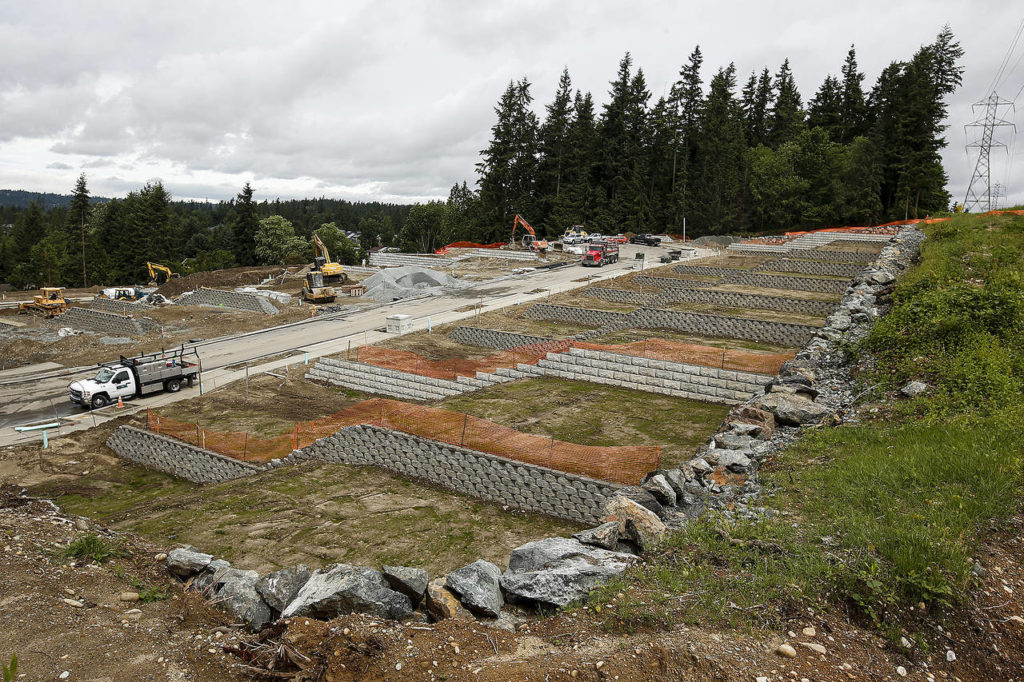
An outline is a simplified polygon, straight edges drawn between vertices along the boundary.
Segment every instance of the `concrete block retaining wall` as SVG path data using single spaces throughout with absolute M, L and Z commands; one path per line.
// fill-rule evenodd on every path
M 371 253 L 369 259 L 369 264 L 381 267 L 416 266 L 430 268 L 448 267 L 455 261 L 449 258 L 425 255 L 390 253 L 378 253 Z
M 344 427 L 334 435 L 292 453 L 283 463 L 317 460 L 347 464 L 377 466 L 402 475 L 425 480 L 460 493 L 517 509 L 585 523 L 598 523 L 604 503 L 621 487 L 615 484 L 553 470 L 369 425 Z
M 151 469 L 158 470 L 197 483 L 218 482 L 253 474 L 259 471 L 258 467 L 162 435 L 128 426 L 120 426 L 105 443 L 120 457 Z
M 759 265 L 752 270 L 758 272 L 779 272 L 805 274 L 812 275 L 853 277 L 861 272 L 863 266 L 856 263 L 839 263 L 810 260 L 797 260 L 786 258 L 782 258 Z
M 766 288 L 841 294 L 845 292 L 849 285 L 849 281 L 836 279 L 822 279 L 818 278 L 746 272 L 730 280 L 730 283 Z
M 742 271 L 734 268 L 717 267 L 681 264 L 673 267 L 672 271 L 679 274 L 718 277 L 728 277 L 733 276 Z
M 73 329 L 105 333 L 117 336 L 130 337 L 142 336 L 159 326 L 148 318 L 130 317 L 115 313 L 76 307 L 72 307 L 62 314 L 52 319 L 61 326 L 69 326 Z
M 90 304 L 90 309 L 119 314 L 124 315 L 130 315 L 145 310 L 145 306 L 139 304 L 128 300 L 118 300 L 95 297 Z
M 176 303 L 180 305 L 201 305 L 220 306 L 273 315 L 278 314 L 278 309 L 266 298 L 254 294 L 205 288 L 186 293 L 177 299 Z
M 521 346 L 548 342 L 554 339 L 548 338 L 495 330 L 463 326 L 459 326 L 448 335 L 450 339 L 462 344 L 500 350 L 506 350 Z
M 586 296 L 610 302 L 641 306 L 648 306 L 656 304 L 656 301 L 663 301 L 671 295 L 664 294 L 646 293 L 624 290 L 600 287 L 586 287 L 582 293 Z M 674 291 L 671 296 L 674 298 Z
M 623 313 L 550 304 L 534 304 L 523 313 L 524 317 L 528 319 L 545 320 L 599 327 L 611 324 L 631 322 L 631 313 Z
M 305 378 L 323 381 L 355 390 L 407 400 L 437 400 L 463 393 L 481 387 L 456 381 L 435 378 L 376 366 L 369 364 L 325 358 L 320 358 L 306 374 Z
M 816 249 L 807 251 L 797 251 L 791 254 L 790 257 L 805 260 L 851 263 L 857 263 L 865 265 L 872 262 L 877 258 L 877 254 L 868 252 L 849 251 L 829 249 Z
M 837 307 L 837 302 L 790 298 L 781 296 L 765 296 L 713 290 L 695 290 L 679 289 L 657 295 L 610 289 L 593 288 L 585 291 L 586 295 L 624 303 L 628 302 L 650 307 L 652 303 L 659 305 L 670 303 L 689 303 L 776 311 L 825 317 Z
M 714 287 L 718 282 L 690 280 L 675 278 L 646 275 L 639 275 L 633 278 L 633 282 L 640 286 L 649 287 L 654 287 L 662 290 L 685 289 L 704 289 Z
M 535 261 L 539 259 L 538 254 L 527 251 L 512 251 L 504 249 L 467 249 L 458 253 L 454 260 L 459 261 L 472 258 L 493 258 L 510 260 Z
M 794 347 L 800 347 L 817 332 L 816 326 L 775 322 L 755 319 L 647 308 L 641 308 L 631 313 L 621 313 L 546 304 L 535 304 L 523 314 L 529 318 L 598 326 L 614 324 L 623 328 L 637 328 L 670 329 L 703 336 L 714 336 L 741 339 L 770 344 Z
M 550 354 L 536 366 L 549 376 L 610 385 L 708 402 L 738 404 L 748 399 L 754 392 L 760 392 L 771 377 L 766 375 L 618 354 L 611 352 L 574 348 L 568 353 Z

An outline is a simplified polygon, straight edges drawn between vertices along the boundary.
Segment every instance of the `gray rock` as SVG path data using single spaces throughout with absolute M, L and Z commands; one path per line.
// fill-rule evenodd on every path
M 831 328 L 841 331 L 844 331 L 850 328 L 852 324 L 851 316 L 841 313 L 836 312 L 826 320 Z
M 672 469 L 662 472 L 662 474 L 675 493 L 677 498 L 684 492 L 687 476 L 682 469 Z M 691 472 L 690 478 L 692 478 L 692 470 Z
M 764 429 L 763 425 L 754 423 L 736 421 L 729 424 L 728 433 L 738 436 L 758 437 L 763 433 Z
M 187 578 L 199 572 L 208 566 L 213 559 L 212 555 L 199 552 L 193 548 L 177 548 L 168 553 L 166 564 L 169 571 L 173 574 L 183 578 Z
M 549 538 L 544 540 L 528 543 L 514 550 L 509 558 L 509 567 L 501 578 L 501 586 L 510 601 L 562 606 L 579 599 L 585 598 L 595 586 L 623 573 L 637 558 L 631 554 L 609 551 L 584 545 L 577 540 L 564 538 Z
M 715 447 L 730 450 L 739 450 L 748 449 L 753 445 L 753 440 L 750 436 L 744 435 L 738 435 L 731 433 L 719 433 L 714 436 Z
M 620 539 L 619 524 L 613 521 L 604 523 L 594 528 L 575 533 L 573 537 L 583 544 L 595 546 L 610 550 L 614 550 L 618 545 Z
M 733 472 L 743 474 L 750 474 L 754 468 L 752 462 L 743 452 L 736 450 L 724 451 L 718 460 L 718 464 Z
M 626 486 L 616 491 L 616 495 L 626 497 L 630 499 L 658 515 L 659 517 L 663 515 L 664 511 L 662 506 L 657 500 L 652 493 L 637 486 Z
M 447 576 L 446 587 L 458 596 L 463 605 L 473 612 L 492 617 L 498 617 L 504 604 L 500 586 L 501 570 L 493 564 L 484 560 L 478 560 L 453 571 Z
M 801 396 L 782 393 L 771 393 L 757 397 L 753 402 L 754 405 L 772 413 L 777 422 L 786 425 L 798 426 L 804 424 L 819 422 L 832 412 L 828 407 L 813 402 Z
M 427 571 L 418 568 L 395 566 L 382 566 L 382 574 L 392 589 L 408 596 L 414 605 L 419 603 L 425 595 L 429 581 L 429 576 Z
M 927 391 L 928 385 L 923 382 L 917 381 L 912 381 L 908 383 L 900 390 L 901 394 L 909 398 L 915 397 Z
M 696 475 L 701 476 L 710 472 L 713 471 L 713 467 L 703 458 L 698 457 L 689 460 L 688 464 L 692 469 Z
M 769 386 L 769 393 L 781 393 L 801 396 L 813 401 L 819 394 L 818 390 L 814 388 L 800 384 L 784 383 L 774 383 Z
M 314 572 L 295 598 L 282 613 L 282 617 L 307 616 L 327 620 L 347 613 L 366 613 L 380 617 L 400 620 L 412 616 L 412 604 L 407 596 L 391 589 L 381 573 L 372 569 L 341 564 L 336 564 L 324 569 L 319 569 Z
M 877 271 L 868 275 L 866 279 L 870 283 L 880 285 L 888 284 L 895 281 L 896 277 L 891 273 L 884 271 Z
M 310 578 L 311 570 L 304 564 L 279 570 L 263 577 L 256 583 L 256 589 L 268 605 L 277 612 L 282 612 L 292 601 Z
M 227 571 L 232 569 L 230 563 L 225 560 L 219 559 L 215 559 L 208 564 L 203 570 L 192 579 L 191 588 L 202 593 L 212 592 L 220 585 L 220 580 Z
M 640 486 L 652 494 L 660 504 L 668 506 L 674 506 L 676 501 L 676 493 L 666 479 L 664 475 L 660 474 L 655 474 Z
M 215 603 L 217 607 L 231 614 L 242 622 L 252 631 L 257 632 L 272 619 L 271 609 L 263 600 L 256 589 L 256 585 L 259 580 L 259 574 L 255 571 L 242 571 L 234 569 L 228 569 L 222 578 L 223 582 L 215 594 Z
M 677 498 L 677 506 L 682 513 L 687 517 L 691 519 L 696 519 L 704 512 L 706 505 L 699 495 L 686 492 Z

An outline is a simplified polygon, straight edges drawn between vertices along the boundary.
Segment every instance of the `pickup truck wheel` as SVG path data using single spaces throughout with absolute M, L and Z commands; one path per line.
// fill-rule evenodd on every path
M 104 407 L 109 403 L 107 396 L 100 394 L 92 397 L 91 402 L 91 407 L 94 409 L 99 409 Z
M 172 379 L 165 382 L 165 387 L 166 391 L 173 393 L 178 392 L 181 388 L 181 383 L 180 379 Z

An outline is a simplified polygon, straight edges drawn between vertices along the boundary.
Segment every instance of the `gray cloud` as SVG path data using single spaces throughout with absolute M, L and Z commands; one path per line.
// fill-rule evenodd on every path
M 825 9 L 817 2 L 732 6 L 653 1 L 638 3 L 586 2 L 380 2 L 198 3 L 129 4 L 110 2 L 5 4 L 0 15 L 0 161 L 15 160 L 19 167 L 41 169 L 23 181 L 51 191 L 68 191 L 79 168 L 89 169 L 90 185 L 99 193 L 124 194 L 158 173 L 175 196 L 219 199 L 234 196 L 243 182 L 253 180 L 261 196 L 335 195 L 363 199 L 407 200 L 445 196 L 452 183 L 475 180 L 474 165 L 488 140 L 494 104 L 509 80 L 529 76 L 539 114 L 550 99 L 563 65 L 568 67 L 576 85 L 603 102 L 620 58 L 628 49 L 645 72 L 654 98 L 664 94 L 697 42 L 705 52 L 705 77 L 734 60 L 741 79 L 765 66 L 774 71 L 787 56 L 806 101 L 828 73 L 838 73 L 848 46 L 854 42 L 869 85 L 890 60 L 907 58 L 949 21 L 967 51 L 965 87 L 950 101 L 949 147 L 944 155 L 952 193 L 962 197 L 972 167 L 962 148 L 971 103 L 983 95 L 1019 17 L 1007 2 L 850 3 Z M 1011 188 L 1021 186 L 1021 164 L 996 162 L 992 167 Z M 1014 91 L 1024 80 L 1024 67 L 1010 78 Z M 1023 146 L 1008 158 L 1020 160 Z

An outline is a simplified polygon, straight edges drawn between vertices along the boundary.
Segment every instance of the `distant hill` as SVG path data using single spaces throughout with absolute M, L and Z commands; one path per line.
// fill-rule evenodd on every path
M 39 202 L 44 212 L 56 207 L 66 206 L 70 204 L 72 195 L 34 192 L 19 190 L 0 189 L 0 207 L 6 207 L 27 208 L 32 201 Z M 104 203 L 111 200 L 107 197 L 91 197 L 91 203 Z

